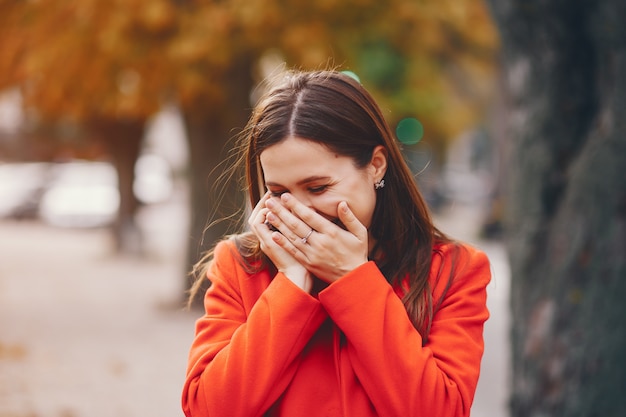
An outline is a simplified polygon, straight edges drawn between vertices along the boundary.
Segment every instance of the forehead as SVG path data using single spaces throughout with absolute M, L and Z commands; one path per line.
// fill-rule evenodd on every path
M 356 170 L 350 158 L 336 154 L 323 145 L 316 142 L 295 137 L 291 137 L 267 148 L 260 154 L 260 161 L 266 182 L 285 183 L 283 182 L 315 175 L 319 176 L 345 173 L 350 170 Z

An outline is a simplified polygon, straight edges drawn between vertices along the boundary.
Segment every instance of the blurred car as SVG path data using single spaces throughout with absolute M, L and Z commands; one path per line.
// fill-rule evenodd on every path
M 73 161 L 65 163 L 29 162 L 11 163 L 0 163 L 0 218 L 19 219 L 30 219 L 39 218 L 52 225 L 67 227 L 96 227 L 110 224 L 115 220 L 120 202 L 117 173 L 113 165 L 105 162 Z M 138 160 L 135 167 L 135 178 L 133 190 L 139 202 L 146 205 L 166 202 L 171 196 L 174 188 L 171 169 L 166 160 L 158 155 L 144 154 Z
M 34 162 L 28 163 L 8 163 L 0 164 L 0 218 L 24 219 L 37 218 L 40 199 L 47 185 L 52 164 L 48 163 Z
M 51 179 L 41 197 L 39 208 L 39 215 L 42 220 L 52 225 L 64 227 L 98 227 L 108 225 L 115 221 L 120 204 L 117 173 L 113 165 L 107 162 L 72 161 L 53 165 L 50 174 Z M 141 155 L 136 163 L 133 191 L 141 204 L 153 204 L 163 202 L 170 198 L 173 191 L 173 183 L 171 169 L 163 158 L 150 154 Z
M 39 215 L 42 220 L 52 225 L 66 227 L 96 227 L 110 224 L 115 220 L 120 202 L 116 171 L 112 164 L 101 162 L 81 162 L 56 163 L 51 172 L 52 180 L 43 194 L 39 206 Z

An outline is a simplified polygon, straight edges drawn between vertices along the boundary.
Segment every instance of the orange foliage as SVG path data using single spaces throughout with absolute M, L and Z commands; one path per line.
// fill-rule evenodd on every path
M 0 0 L 0 87 L 18 83 L 22 86 L 26 104 L 49 116 L 82 120 L 98 117 L 119 118 L 148 118 L 167 100 L 175 99 L 183 107 L 203 105 L 218 108 L 229 91 L 224 91 L 225 80 L 241 62 L 257 62 L 268 51 L 278 51 L 290 67 L 319 68 L 335 64 L 358 73 L 362 81 L 389 111 L 391 123 L 409 115 L 419 118 L 427 128 L 427 136 L 437 139 L 450 138 L 475 123 L 491 93 L 494 59 L 498 46 L 496 31 L 481 0 L 318 0 L 226 0 L 219 2 L 195 0 L 180 1 L 156 0 L 44 0 L 19 2 Z

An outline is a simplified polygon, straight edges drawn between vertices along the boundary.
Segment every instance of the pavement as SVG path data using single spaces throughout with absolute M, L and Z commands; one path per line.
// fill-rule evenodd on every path
M 114 256 L 108 231 L 100 229 L 79 230 L 55 228 L 36 221 L 14 222 L 0 219 L 0 417 L 181 417 L 180 400 L 188 349 L 193 337 L 194 322 L 198 313 L 180 309 L 184 269 L 183 264 L 188 216 L 184 195 L 179 195 L 170 202 L 142 209 L 139 220 L 147 241 L 147 256 L 142 258 Z M 450 207 L 436 216 L 437 224 L 446 232 L 485 250 L 492 261 L 494 278 L 488 289 L 491 317 L 485 328 L 486 347 L 481 378 L 472 412 L 472 417 L 505 417 L 508 380 L 508 303 L 509 275 L 506 253 L 500 243 L 476 239 L 482 211 L 480 207 L 465 204 Z

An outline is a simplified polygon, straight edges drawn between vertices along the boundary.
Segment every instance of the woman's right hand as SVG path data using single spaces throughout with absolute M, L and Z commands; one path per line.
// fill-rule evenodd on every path
M 267 221 L 267 215 L 269 211 L 265 204 L 271 195 L 268 191 L 259 201 L 248 219 L 248 223 L 252 232 L 256 235 L 259 240 L 261 249 L 275 265 L 279 272 L 281 272 L 289 279 L 306 292 L 310 292 L 312 286 L 313 280 L 311 275 L 304 266 L 299 263 L 295 258 L 279 245 L 275 242 L 275 238 L 280 237 L 280 232 L 271 230 Z

